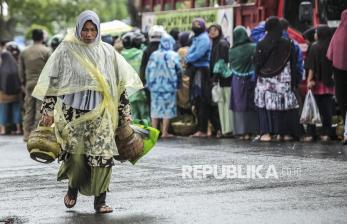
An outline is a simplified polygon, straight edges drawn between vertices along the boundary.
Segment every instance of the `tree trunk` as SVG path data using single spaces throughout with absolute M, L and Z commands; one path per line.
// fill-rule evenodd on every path
M 0 41 L 7 40 L 13 40 L 14 35 L 15 31 L 15 19 L 13 18 L 11 18 L 6 21 L 5 18 L 3 10 L 3 5 L 4 1 L 2 0 L 0 0 L 0 37 Z
M 127 8 L 128 8 L 129 15 L 131 20 L 131 24 L 132 26 L 141 27 L 141 16 L 139 14 L 140 11 L 139 0 L 128 0 Z

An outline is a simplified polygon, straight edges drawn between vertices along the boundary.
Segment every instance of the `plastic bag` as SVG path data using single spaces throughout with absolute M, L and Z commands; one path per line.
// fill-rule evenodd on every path
M 149 122 L 145 119 L 141 120 L 134 119 L 131 126 L 134 131 L 142 137 L 144 145 L 143 151 L 138 157 L 131 160 L 128 160 L 134 165 L 141 158 L 144 156 L 154 147 L 157 142 L 160 132 L 160 131 L 154 128 L 149 126 Z
M 212 89 L 212 101 L 215 103 L 222 102 L 224 101 L 223 96 L 223 92 L 222 88 L 221 88 L 219 83 L 215 85 L 214 85 Z
M 218 60 L 214 66 L 213 70 L 213 74 L 217 74 L 223 77 L 223 78 L 227 78 L 231 76 L 232 74 L 232 72 L 227 63 L 225 63 L 224 59 L 219 59 L 221 60 Z
M 319 112 L 318 107 L 315 100 L 311 90 L 308 90 L 305 99 L 302 112 L 300 119 L 300 123 L 303 124 L 317 124 L 321 123 L 320 113 Z

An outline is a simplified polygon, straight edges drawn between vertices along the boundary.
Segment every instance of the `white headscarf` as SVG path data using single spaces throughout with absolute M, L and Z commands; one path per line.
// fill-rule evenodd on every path
M 96 26 L 97 30 L 97 36 L 95 41 L 98 42 L 102 41 L 101 40 L 100 31 L 100 20 L 97 14 L 93 11 L 89 10 L 85 10 L 78 16 L 76 24 L 75 36 L 80 40 L 81 40 L 81 32 L 84 25 L 87 21 L 90 21 Z

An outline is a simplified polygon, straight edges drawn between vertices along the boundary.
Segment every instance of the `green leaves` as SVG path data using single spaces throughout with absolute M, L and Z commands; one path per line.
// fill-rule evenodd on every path
M 38 24 L 47 27 L 50 33 L 55 33 L 63 30 L 64 31 L 69 27 L 73 27 L 75 24 L 76 17 L 83 11 L 87 9 L 94 10 L 99 15 L 101 22 L 110 21 L 116 19 L 124 19 L 128 17 L 127 6 L 127 0 L 104 0 L 102 1 L 96 0 L 21 0 L 0 0 L 0 4 L 5 1 L 8 6 L 8 14 L 7 18 L 0 18 L 0 20 L 5 21 L 5 25 L 0 23 L 0 30 L 4 30 L 5 32 L 9 32 L 14 36 L 14 30 L 10 30 L 6 24 L 6 22 L 10 20 L 15 21 L 16 33 L 24 34 L 29 27 L 33 24 Z M 0 38 L 1 40 L 1 33 Z

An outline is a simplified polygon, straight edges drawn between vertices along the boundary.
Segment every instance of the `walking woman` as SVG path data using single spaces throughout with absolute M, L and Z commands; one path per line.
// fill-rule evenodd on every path
M 331 30 L 328 26 L 324 25 L 320 25 L 317 29 L 316 33 L 317 35 L 317 41 L 311 45 L 310 51 L 307 59 L 306 66 L 309 71 L 307 79 L 307 88 L 312 90 L 320 113 L 323 126 L 322 130 L 322 134 L 319 138 L 323 141 L 328 141 L 333 135 L 332 123 L 332 119 L 334 103 L 333 99 L 334 91 L 334 82 L 332 78 L 333 71 L 332 68 L 332 63 L 326 57 L 327 50 L 331 39 L 332 34 Z M 308 136 L 303 139 L 306 141 L 313 141 L 316 137 L 316 130 L 315 125 L 308 125 L 307 128 Z
M 327 54 L 328 59 L 332 61 L 333 66 L 335 83 L 336 87 L 336 96 L 342 116 L 346 117 L 345 118 L 345 124 L 344 137 L 343 144 L 347 144 L 347 118 L 346 114 L 347 108 L 347 62 L 347 19 L 347 10 L 344 10 L 341 15 L 341 20 L 339 26 L 335 32 L 329 46 Z
M 296 70 L 295 54 L 292 49 L 290 40 L 282 38 L 282 28 L 278 17 L 269 17 L 265 24 L 266 36 L 257 44 L 255 60 L 255 70 L 258 77 L 255 92 L 255 103 L 258 108 L 259 114 L 261 141 L 271 141 L 271 134 L 276 135 L 276 139 L 288 141 L 299 137 L 299 115 L 298 110 L 299 106 L 298 101 L 293 91 L 297 86 L 299 79 Z
M 229 59 L 232 78 L 230 109 L 233 110 L 234 120 L 234 134 L 239 135 L 241 139 L 248 140 L 252 134 L 257 134 L 259 131 L 259 120 L 254 103 L 254 93 L 256 82 L 254 68 L 255 44 L 251 43 L 246 30 L 243 26 L 238 26 L 234 29 L 233 38 L 233 46 L 229 51 Z
M 81 13 L 77 20 L 75 33 L 68 34 L 49 59 L 40 76 L 38 83 L 32 95 L 43 100 L 42 111 L 42 122 L 45 126 L 49 126 L 54 122 L 58 141 L 62 147 L 62 152 L 59 159 L 63 161 L 58 173 L 58 181 L 68 178 L 68 191 L 64 198 L 65 207 L 71 208 L 76 204 L 78 192 L 87 196 L 94 196 L 94 208 L 97 213 L 106 213 L 114 211 L 105 202 L 114 163 L 113 158 L 118 152 L 115 141 L 115 134 L 116 128 L 127 124 L 130 119 L 130 107 L 127 95 L 128 91 L 141 88 L 142 84 L 137 74 L 124 58 L 115 51 L 112 46 L 101 41 L 99 18 L 95 12 L 87 10 Z
M 177 116 L 177 108 L 176 95 L 181 77 L 181 67 L 178 54 L 173 51 L 175 42 L 171 36 L 165 34 L 161 37 L 159 49 L 151 54 L 146 70 L 146 78 L 147 82 L 146 85 L 151 95 L 151 110 L 150 114 L 152 121 L 152 127 L 157 128 L 159 124 L 159 119 L 163 119 L 162 134 L 162 138 L 174 137 L 168 133 L 170 119 L 171 119 Z

